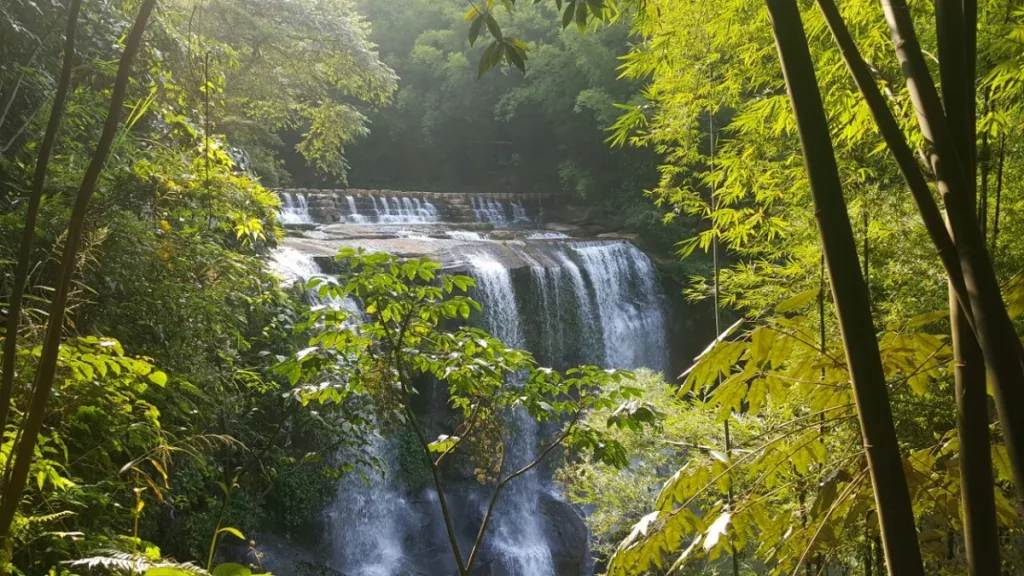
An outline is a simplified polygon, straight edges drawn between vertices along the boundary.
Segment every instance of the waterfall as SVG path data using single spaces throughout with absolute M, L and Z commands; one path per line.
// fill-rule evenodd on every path
M 399 197 L 391 197 L 389 204 L 388 198 L 377 198 L 370 196 L 374 209 L 374 222 L 384 224 L 426 224 L 439 222 L 439 215 L 435 206 L 428 201 L 417 198 Z M 354 202 L 349 205 L 354 212 L 355 208 Z M 357 223 L 366 223 L 364 219 Z
M 357 473 L 348 473 L 338 485 L 335 502 L 328 508 L 327 516 L 333 535 L 332 565 L 348 576 L 392 576 L 403 573 L 402 567 L 412 562 L 405 555 L 402 536 L 405 527 L 413 524 L 416 514 L 393 479 L 391 471 L 398 469 L 394 448 L 382 438 L 375 436 L 369 450 L 372 457 L 377 458 L 385 465 L 385 470 L 368 470 L 365 479 Z
M 405 498 L 401 487 L 396 485 L 393 472 L 398 469 L 395 447 L 379 436 L 374 435 L 367 449 L 369 460 L 381 463 L 383 469 L 365 469 L 365 475 L 353 472 L 346 474 L 338 484 L 335 501 L 324 511 L 332 537 L 332 565 L 341 569 L 346 576 L 392 576 L 401 572 L 407 562 L 403 546 L 403 528 L 416 520 L 416 512 Z M 314 277 L 328 277 L 311 257 L 286 246 L 274 251 L 271 261 L 271 270 L 287 281 L 307 281 Z M 307 296 L 312 304 L 347 310 L 358 316 L 361 312 L 356 301 L 350 298 L 340 299 L 322 299 L 312 290 Z
M 361 224 L 366 222 L 366 216 L 359 214 L 355 199 L 353 196 L 349 195 L 346 198 L 346 202 L 349 210 L 348 214 L 343 217 L 346 222 L 357 224 Z
M 529 223 L 530 219 L 527 214 L 525 207 L 519 202 L 511 202 L 511 206 L 513 211 L 513 221 L 518 224 Z
M 283 204 L 279 213 L 279 219 L 282 224 L 298 224 L 313 223 L 308 211 L 308 202 L 306 197 L 301 194 L 297 194 L 293 197 L 291 193 L 283 192 L 279 196 Z
M 471 203 L 475 217 L 478 221 L 491 224 L 497 227 L 506 226 L 508 222 L 503 206 L 498 202 L 489 198 L 472 198 Z
M 591 282 L 594 292 L 594 307 L 597 311 L 601 324 L 606 366 L 629 369 L 643 367 L 659 370 L 667 370 L 668 360 L 665 338 L 666 323 L 663 298 L 653 264 L 647 256 L 629 242 L 616 242 L 570 243 L 569 247 L 578 257 Z
M 272 254 L 269 264 L 270 270 L 278 276 L 286 283 L 304 282 L 313 277 L 321 274 L 320 268 L 312 257 L 292 248 L 284 247 L 276 249 Z
M 508 576 L 543 576 L 554 575 L 554 564 L 537 508 L 538 496 L 542 488 L 535 469 L 509 483 L 498 502 L 488 545 Z M 524 341 L 511 273 L 501 263 L 487 255 L 471 256 L 471 266 L 477 283 L 478 297 L 483 308 L 485 329 L 509 346 L 523 347 Z M 538 424 L 524 409 L 516 409 L 511 416 L 514 427 L 512 436 L 508 442 L 505 460 L 507 474 L 531 462 L 537 456 Z
M 547 268 L 540 266 L 531 266 L 531 275 L 538 298 L 539 310 L 541 321 L 541 332 L 539 340 L 541 351 L 546 357 L 549 364 L 560 367 L 566 364 L 565 333 L 569 312 L 563 305 L 561 288 L 564 284 L 564 268 Z
M 597 364 L 604 360 L 604 354 L 596 353 L 597 336 L 602 332 L 599 317 L 594 313 L 591 293 L 579 267 L 565 251 L 558 251 L 556 256 L 561 268 L 567 272 L 573 297 L 575 301 L 575 308 L 579 324 L 577 328 L 581 338 L 578 344 L 578 348 L 583 354 L 579 360 L 584 363 Z
M 286 282 L 324 275 L 309 253 L 326 256 L 341 246 L 362 245 L 386 250 L 387 241 L 415 255 L 419 249 L 444 262 L 447 270 L 467 269 L 478 285 L 470 291 L 484 309 L 473 321 L 510 346 L 529 349 L 545 365 L 560 369 L 581 363 L 607 367 L 668 369 L 668 351 L 664 295 L 653 262 L 629 242 L 608 240 L 580 241 L 558 232 L 528 230 L 488 233 L 460 229 L 460 224 L 487 223 L 497 227 L 521 227 L 539 207 L 532 203 L 482 196 L 453 200 L 427 194 L 359 191 L 351 196 L 334 195 L 330 203 L 314 194 L 281 193 L 281 222 L 308 222 L 310 202 L 318 219 L 331 207 L 338 207 L 334 219 L 349 224 L 380 224 L 388 240 L 379 240 L 356 230 L 339 230 L 335 239 L 332 227 L 288 235 L 270 258 L 270 268 Z M 406 453 L 399 437 L 388 433 L 367 445 L 368 457 L 381 465 L 341 479 L 335 500 L 324 512 L 332 568 L 347 576 L 415 575 L 442 576 L 452 573 L 451 556 L 435 492 L 405 484 Z M 497 503 L 480 557 L 479 569 L 504 576 L 555 576 L 571 558 L 586 557 L 586 546 L 563 535 L 562 522 L 572 522 L 551 512 L 561 506 L 548 467 L 539 467 L 507 484 Z M 541 426 L 522 409 L 505 413 L 506 441 L 505 475 L 534 460 L 552 431 L 548 425 Z M 461 470 L 445 479 L 460 542 L 472 537 L 486 502 L 487 487 L 469 486 Z M 425 398 L 437 398 L 417 406 L 434 435 L 451 429 L 446 386 L 426 384 Z M 310 293 L 309 300 L 313 305 L 343 307 L 359 313 L 356 301 L 321 301 Z M 508 386 L 522 386 L 524 374 L 509 377 Z M 442 223 L 447 225 L 431 230 L 417 224 Z

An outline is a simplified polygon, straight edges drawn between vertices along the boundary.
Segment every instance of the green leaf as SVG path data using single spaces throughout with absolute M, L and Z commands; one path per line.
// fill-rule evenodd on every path
M 703 546 L 705 551 L 708 551 L 718 544 L 722 536 L 727 533 L 727 529 L 731 519 L 731 513 L 725 511 L 714 521 L 707 531 Z
M 568 27 L 572 22 L 575 14 L 576 8 L 576 0 L 571 0 L 573 1 L 568 2 L 562 16 L 562 28 L 564 29 Z
M 212 572 L 212 576 L 250 576 L 252 573 L 250 569 L 240 564 L 234 563 L 224 563 L 215 567 Z
M 480 34 L 482 27 L 484 23 L 484 17 L 479 15 L 472 23 L 470 27 L 469 34 L 469 41 L 471 46 L 474 45 Z
M 494 17 L 488 12 L 485 16 L 487 26 L 489 31 L 495 39 L 500 42 L 503 38 L 502 31 L 498 23 Z
M 586 3 L 581 0 L 578 4 L 576 11 L 576 23 L 581 32 L 585 31 L 587 27 L 588 13 L 588 7 Z
M 911 319 L 907 324 L 907 328 L 917 328 L 937 321 L 948 317 L 949 313 L 948 309 L 941 310 L 919 315 Z
M 819 291 L 818 287 L 798 294 L 778 304 L 774 310 L 778 313 L 783 313 L 793 311 L 801 308 L 813 301 L 818 297 Z
M 494 41 L 486 49 L 482 56 L 478 66 L 478 76 L 482 77 L 485 73 L 495 66 L 500 60 L 502 53 L 501 45 L 498 41 Z
M 428 447 L 431 452 L 440 453 L 445 452 L 451 449 L 459 442 L 460 438 L 456 436 L 440 435 L 437 440 L 428 444 Z
M 158 370 L 156 370 L 148 374 L 148 379 L 157 385 L 162 387 L 166 385 L 168 380 L 167 374 Z
M 505 49 L 506 57 L 508 61 L 522 72 L 525 73 L 525 61 L 524 56 L 513 44 L 506 44 Z
M 218 534 L 225 533 L 231 534 L 241 540 L 246 540 L 245 536 L 241 531 L 236 528 L 230 527 L 221 527 L 217 532 Z

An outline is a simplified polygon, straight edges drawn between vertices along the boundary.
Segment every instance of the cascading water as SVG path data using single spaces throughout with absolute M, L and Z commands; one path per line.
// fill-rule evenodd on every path
M 380 436 L 374 436 L 366 451 L 369 459 L 383 464 L 383 469 L 366 470 L 364 475 L 349 473 L 339 482 L 336 499 L 326 510 L 327 523 L 332 527 L 332 564 L 342 569 L 347 576 L 392 576 L 399 573 L 408 562 L 404 552 L 402 538 L 396 536 L 416 515 L 390 471 L 398 469 L 394 447 Z M 287 282 L 306 282 L 315 277 L 328 277 L 312 257 L 286 247 L 277 249 L 272 256 L 271 269 Z M 356 302 L 350 298 L 340 300 L 322 299 L 313 291 L 307 295 L 312 304 L 347 310 L 358 316 L 361 312 Z
M 435 223 L 439 221 L 439 216 L 436 207 L 428 201 L 417 198 L 404 198 L 392 197 L 389 202 L 388 198 L 378 198 L 371 196 L 370 198 L 373 208 L 372 223 L 391 224 L 418 224 Z M 354 223 L 370 223 L 366 217 L 361 214 L 359 219 L 348 220 L 348 214 L 345 219 Z M 357 209 L 353 197 L 346 197 L 353 200 L 348 204 L 352 215 L 357 215 Z
M 537 504 L 541 488 L 536 469 L 510 482 L 497 505 L 490 547 L 508 576 L 541 576 L 554 574 L 554 566 L 546 536 L 538 517 Z M 471 257 L 471 265 L 484 312 L 485 329 L 509 346 L 521 347 L 524 342 L 514 289 L 510 272 L 499 262 L 485 255 Z M 537 457 L 538 425 L 525 410 L 515 409 L 511 417 L 514 423 L 513 434 L 507 445 L 505 459 L 506 469 L 503 473 L 508 474 L 530 463 Z
M 605 355 L 605 364 L 609 367 L 630 369 L 644 367 L 660 370 L 667 369 L 668 357 L 665 339 L 665 318 L 663 296 L 657 280 L 657 274 L 650 259 L 629 242 L 570 243 L 570 248 L 578 257 L 592 284 L 594 291 L 594 305 L 600 317 Z
M 484 239 L 484 236 L 477 232 L 458 230 L 445 231 L 445 236 L 452 239 L 461 240 L 478 241 Z
M 390 473 L 398 468 L 394 448 L 383 438 L 375 437 L 368 451 L 386 465 L 384 470 L 368 470 L 365 481 L 359 474 L 347 474 L 338 485 L 336 501 L 328 508 L 327 515 L 334 537 L 333 564 L 347 576 L 392 576 L 403 573 L 403 568 L 412 568 L 404 550 L 402 535 L 404 526 L 411 524 L 416 515 Z
M 270 269 L 287 283 L 294 283 L 298 281 L 304 281 L 321 274 L 320 269 L 312 257 L 292 248 L 282 247 L 273 252 L 269 265 Z
M 529 223 L 530 219 L 527 214 L 525 207 L 519 202 L 512 202 L 511 205 L 513 212 L 513 219 L 514 223 L 520 224 Z
M 362 224 L 366 222 L 366 217 L 358 212 L 358 210 L 355 199 L 352 195 L 346 196 L 346 201 L 349 213 L 343 216 L 346 222 L 357 224 Z
M 499 227 L 508 225 L 508 220 L 506 216 L 504 208 L 501 203 L 489 198 L 474 198 L 470 200 L 472 208 L 477 221 L 487 223 Z
M 279 214 L 279 218 L 282 224 L 309 224 L 313 222 L 308 210 L 308 201 L 306 197 L 301 194 L 282 193 L 280 196 L 283 204 Z

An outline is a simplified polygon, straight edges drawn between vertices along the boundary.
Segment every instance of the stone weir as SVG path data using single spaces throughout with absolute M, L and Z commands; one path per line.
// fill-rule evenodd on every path
M 355 189 L 299 189 L 275 189 L 282 202 L 282 222 L 286 225 L 306 225 L 315 223 L 382 224 L 418 224 L 442 222 L 455 225 L 487 224 L 496 227 L 524 226 L 539 223 L 543 220 L 544 206 L 552 199 L 550 194 L 528 194 L 496 193 L 477 194 Z

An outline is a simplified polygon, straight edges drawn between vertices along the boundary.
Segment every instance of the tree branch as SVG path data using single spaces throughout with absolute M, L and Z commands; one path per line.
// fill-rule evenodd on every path
M 567 438 L 574 428 L 582 414 L 582 408 L 578 408 L 575 414 L 564 432 L 539 453 L 537 457 L 529 463 L 498 482 L 493 492 L 477 535 L 467 563 L 467 568 L 471 568 L 480 549 L 498 499 L 505 486 L 513 480 L 525 474 L 537 466 L 542 461 L 558 446 Z M 502 458 L 504 462 L 504 451 Z

